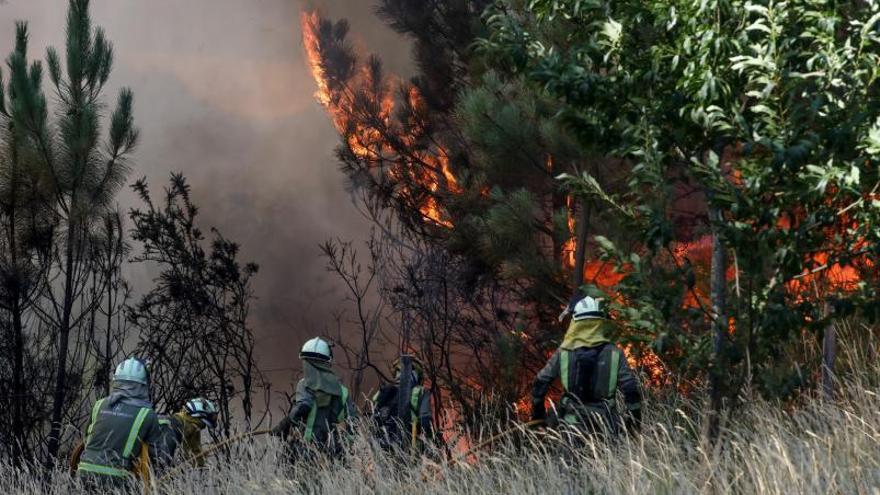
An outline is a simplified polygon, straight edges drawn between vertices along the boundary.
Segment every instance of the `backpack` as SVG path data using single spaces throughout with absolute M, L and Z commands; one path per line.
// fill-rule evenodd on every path
M 614 346 L 607 344 L 602 344 L 597 346 L 587 348 L 583 347 L 570 352 L 569 377 L 569 386 L 567 392 L 584 404 L 596 404 L 607 400 L 609 396 L 613 397 L 613 392 L 608 390 L 611 374 L 618 370 L 611 370 L 611 355 L 614 351 Z

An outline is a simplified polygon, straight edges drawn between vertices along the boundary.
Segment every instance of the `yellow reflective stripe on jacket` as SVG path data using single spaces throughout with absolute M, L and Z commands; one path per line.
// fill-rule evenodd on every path
M 412 388 L 410 401 L 411 411 L 411 418 L 412 422 L 418 424 L 419 419 L 418 417 L 421 394 L 423 390 L 421 386 L 416 386 Z
M 341 401 L 342 399 L 342 407 L 337 417 L 337 421 L 342 421 L 347 418 L 348 414 L 347 403 L 348 403 L 349 391 L 345 386 L 341 386 L 342 392 Z
M 152 409 L 148 408 L 141 408 L 138 413 L 130 431 L 123 451 L 123 458 L 128 459 L 130 458 L 134 448 L 135 443 L 139 434 L 142 425 L 146 417 Z
M 613 399 L 616 393 L 618 376 L 620 362 L 620 351 L 615 347 L 611 347 L 611 365 L 609 370 L 608 391 L 608 395 Z
M 560 377 L 563 388 L 566 393 L 569 388 L 569 367 L 570 351 L 565 349 L 560 349 Z
M 104 475 L 119 477 L 129 477 L 134 475 L 129 471 L 113 467 L 83 462 L 79 462 L 78 471 L 82 471 Z
M 306 441 L 312 440 L 313 436 L 314 425 L 319 407 L 317 403 L 313 403 L 306 423 L 306 427 L 303 438 Z M 347 408 L 347 404 L 349 395 L 349 391 L 345 386 L 341 386 L 342 396 L 341 395 L 342 407 L 337 416 L 337 421 L 343 421 L 347 416 L 348 411 Z
M 313 403 L 307 420 L 304 436 L 304 441 L 311 441 L 313 434 L 313 429 L 317 413 L 318 407 L 316 403 Z
M 418 414 L 419 402 L 422 390 L 422 386 L 414 386 L 411 391 L 410 401 L 411 413 L 411 450 L 414 455 L 418 445 L 419 427 L 420 426 Z
M 97 401 L 93 407 L 91 415 L 91 421 L 87 430 L 87 434 L 85 442 L 85 445 L 88 445 L 90 439 L 96 422 L 97 417 L 104 402 L 105 402 L 106 398 L 102 398 Z

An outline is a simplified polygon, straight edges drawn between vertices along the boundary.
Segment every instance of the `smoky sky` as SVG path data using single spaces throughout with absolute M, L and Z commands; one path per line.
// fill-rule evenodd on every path
M 93 23 L 104 28 L 115 49 L 115 64 L 106 95 L 110 104 L 121 86 L 129 86 L 135 94 L 135 117 L 142 139 L 132 161 L 130 181 L 146 176 L 155 197 L 160 194 L 170 172 L 179 171 L 189 178 L 205 232 L 212 226 L 242 245 L 241 259 L 256 261 L 261 268 L 254 285 L 256 300 L 252 307 L 252 323 L 258 339 L 258 354 L 262 367 L 273 370 L 268 376 L 279 386 L 291 376 L 287 369 L 296 367 L 299 346 L 309 337 L 332 325 L 331 313 L 345 306 L 341 284 L 326 272 L 317 245 L 328 238 L 361 240 L 368 236 L 369 224 L 354 208 L 332 152 L 339 140 L 326 114 L 313 97 L 316 88 L 304 60 L 299 22 L 300 9 L 318 8 L 326 17 L 350 19 L 353 42 L 360 50 L 380 54 L 389 71 L 404 75 L 410 64 L 409 44 L 374 17 L 372 1 L 360 0 L 292 1 L 286 0 L 92 0 Z M 67 2 L 60 0 L 0 0 L 0 52 L 5 57 L 13 49 L 15 20 L 28 20 L 31 34 L 30 57 L 44 60 L 47 45 L 62 48 Z M 156 269 L 140 265 L 128 267 L 128 276 L 139 290 L 146 289 Z M 119 195 L 120 206 L 126 210 L 137 204 L 128 188 Z

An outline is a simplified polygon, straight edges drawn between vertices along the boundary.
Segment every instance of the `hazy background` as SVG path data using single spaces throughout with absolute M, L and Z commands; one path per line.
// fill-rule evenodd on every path
M 300 9 L 318 7 L 325 16 L 350 19 L 354 43 L 361 49 L 380 53 L 389 71 L 406 74 L 410 61 L 407 42 L 388 29 L 374 16 L 372 0 L 330 0 L 315 2 L 288 0 L 92 0 L 93 23 L 104 28 L 115 49 L 115 66 L 107 89 L 108 103 L 114 102 L 119 86 L 131 86 L 135 96 L 135 119 L 142 133 L 129 182 L 145 175 L 155 196 L 160 194 L 170 172 L 181 171 L 189 178 L 205 232 L 211 225 L 242 245 L 242 260 L 253 260 L 262 266 L 254 285 L 257 298 L 252 308 L 260 361 L 277 388 L 286 388 L 302 341 L 332 324 L 330 312 L 343 304 L 341 285 L 326 272 L 317 244 L 331 237 L 362 240 L 370 228 L 352 204 L 332 153 L 338 138 L 328 118 L 313 96 L 316 88 L 304 60 L 299 21 Z M 14 20 L 27 20 L 31 29 L 29 57 L 44 60 L 47 45 L 63 48 L 66 0 L 0 0 L 0 52 L 4 60 L 14 44 Z M 154 275 L 144 266 L 130 268 L 129 278 L 142 290 Z M 128 188 L 118 198 L 126 211 L 135 203 Z

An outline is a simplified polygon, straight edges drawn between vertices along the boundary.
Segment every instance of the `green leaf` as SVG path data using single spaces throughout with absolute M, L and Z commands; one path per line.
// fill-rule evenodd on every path
M 602 250 L 609 254 L 617 253 L 617 249 L 614 243 L 606 237 L 601 235 L 595 235 L 594 239 Z
M 859 184 L 860 180 L 860 170 L 855 164 L 850 167 L 849 173 L 845 175 L 844 179 L 844 183 L 849 186 L 854 186 Z

